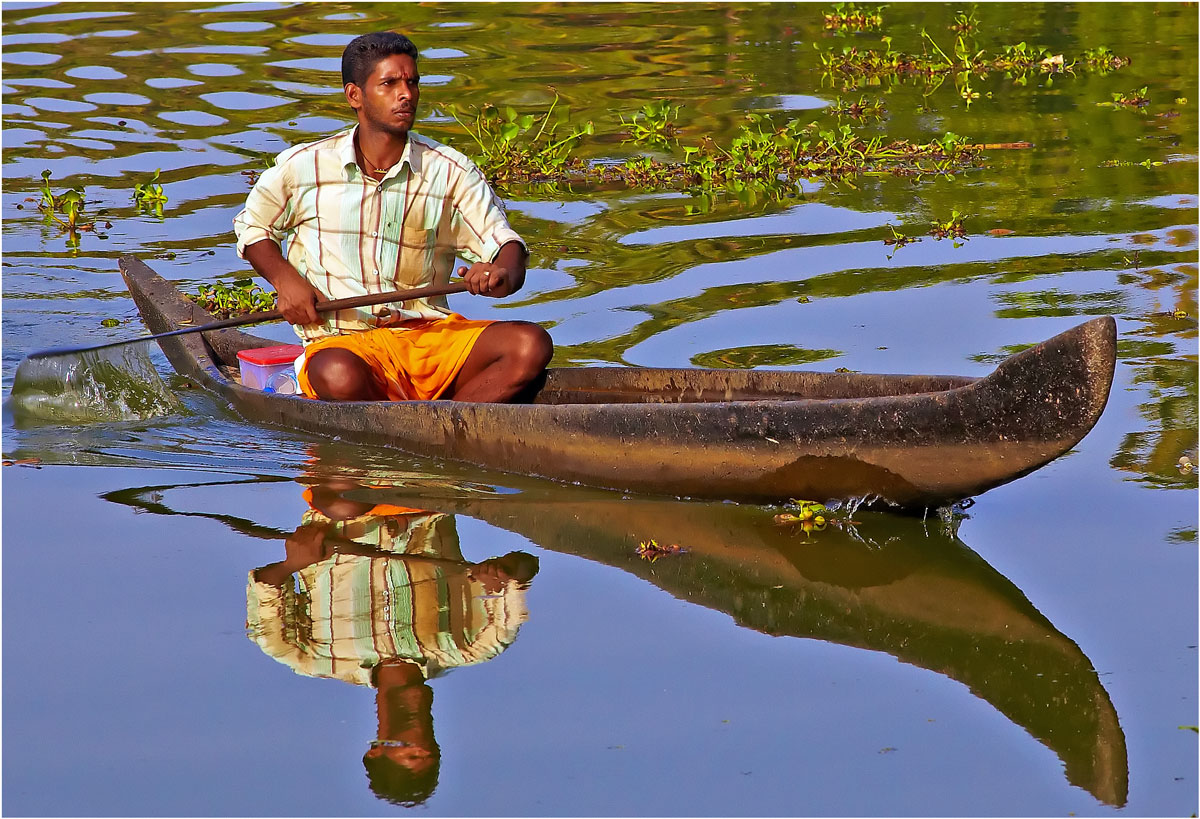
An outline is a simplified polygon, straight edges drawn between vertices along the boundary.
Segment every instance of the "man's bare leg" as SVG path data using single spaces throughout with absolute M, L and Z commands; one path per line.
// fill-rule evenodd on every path
M 512 400 L 543 373 L 553 354 L 553 343 L 548 333 L 538 325 L 519 321 L 507 321 L 494 323 L 483 330 L 450 388 L 442 397 L 460 401 L 483 402 L 503 402 Z
M 319 398 L 332 401 L 383 400 L 387 397 L 379 388 L 366 361 L 344 348 L 330 347 L 313 354 L 306 363 L 306 370 L 310 384 Z

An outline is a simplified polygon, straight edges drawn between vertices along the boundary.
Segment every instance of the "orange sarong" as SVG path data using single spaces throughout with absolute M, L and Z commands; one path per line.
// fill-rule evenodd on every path
M 377 384 L 390 400 L 431 400 L 439 398 L 453 382 L 482 332 L 493 322 L 488 320 L 470 320 L 452 312 L 443 319 L 412 319 L 396 326 L 322 338 L 308 344 L 305 349 L 305 361 L 297 377 L 301 393 L 308 398 L 317 398 L 307 376 L 307 364 L 313 354 L 327 348 L 344 348 L 366 361 L 374 374 Z

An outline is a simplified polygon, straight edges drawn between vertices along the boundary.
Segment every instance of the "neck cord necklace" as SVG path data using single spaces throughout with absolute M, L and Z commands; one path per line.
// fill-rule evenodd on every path
M 373 175 L 384 172 L 388 169 L 377 165 L 367 157 L 364 151 L 359 146 L 359 154 L 362 158 L 364 162 L 368 167 L 368 173 Z

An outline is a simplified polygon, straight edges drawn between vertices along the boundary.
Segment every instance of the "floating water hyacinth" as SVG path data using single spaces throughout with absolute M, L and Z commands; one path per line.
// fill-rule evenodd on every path
M 654 562 L 663 556 L 679 554 L 687 551 L 677 544 L 659 545 L 656 540 L 652 539 L 640 543 L 636 550 L 637 554 L 643 559 Z
M 142 420 L 180 412 L 183 408 L 177 397 L 169 391 L 154 367 L 143 345 L 134 344 L 121 347 L 24 360 L 17 369 L 9 400 L 16 422 L 24 424 L 52 423 L 73 424 Z

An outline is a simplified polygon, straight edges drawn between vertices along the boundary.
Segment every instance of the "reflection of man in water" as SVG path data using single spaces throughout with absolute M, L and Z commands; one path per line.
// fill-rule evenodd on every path
M 536 557 L 517 551 L 473 565 L 462 558 L 452 516 L 351 500 L 338 493 L 356 485 L 343 483 L 315 486 L 304 493 L 310 505 L 299 528 L 287 539 L 285 559 L 250 572 L 248 591 L 248 634 L 264 652 L 303 675 L 334 678 L 377 688 L 378 733 L 363 759 L 372 791 L 387 800 L 409 805 L 423 803 L 437 786 L 441 755 L 433 734 L 432 692 L 425 681 L 443 670 L 489 660 L 508 648 L 525 618 L 524 590 L 539 568 Z

